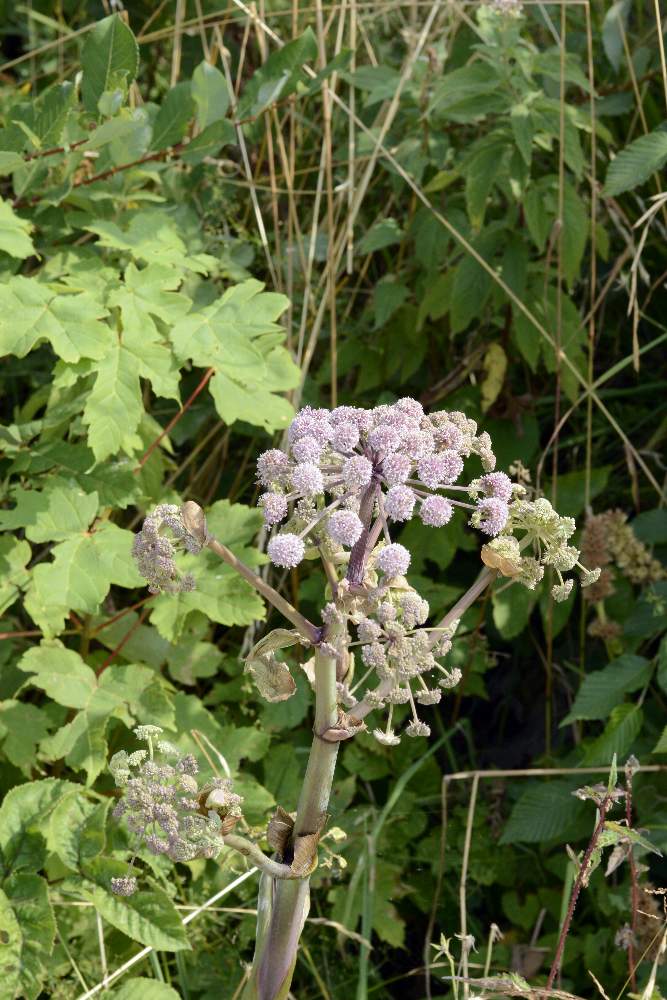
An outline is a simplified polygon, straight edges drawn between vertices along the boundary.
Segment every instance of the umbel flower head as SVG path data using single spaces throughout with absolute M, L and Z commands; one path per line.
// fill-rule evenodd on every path
M 197 554 L 201 549 L 201 545 L 187 530 L 184 525 L 180 507 L 169 504 L 161 504 L 145 519 L 141 530 L 134 538 L 132 553 L 140 573 L 149 583 L 149 591 L 154 594 L 163 591 L 169 593 L 192 591 L 195 587 L 195 581 L 191 574 L 182 575 L 177 568 L 175 557 L 179 550 Z
M 123 792 L 113 811 L 114 819 L 125 817 L 127 828 L 137 837 L 137 847 L 145 846 L 153 855 L 165 855 L 174 861 L 188 861 L 198 858 L 213 858 L 223 849 L 225 834 L 229 833 L 240 818 L 242 798 L 233 792 L 232 783 L 230 779 L 215 779 L 200 788 L 196 776 L 199 770 L 197 760 L 190 754 L 185 754 L 161 737 L 161 727 L 138 726 L 134 731 L 138 739 L 146 742 L 147 746 L 130 754 L 121 750 L 112 757 L 109 767 L 116 784 Z M 137 880 L 133 876 L 111 879 L 111 890 L 118 895 L 130 895 L 137 889 Z
M 510 504 L 507 522 L 502 532 L 484 547 L 482 557 L 486 564 L 531 590 L 542 580 L 546 567 L 552 567 L 559 581 L 552 587 L 551 594 L 556 602 L 565 601 L 571 594 L 574 584 L 574 578 L 564 579 L 563 573 L 578 568 L 581 572 L 581 586 L 585 588 L 595 583 L 600 578 L 601 568 L 588 569 L 579 561 L 580 551 L 569 542 L 576 528 L 574 518 L 559 515 L 545 497 L 532 501 L 519 499 Z
M 304 559 L 308 545 L 318 546 L 328 553 L 351 549 L 349 580 L 360 584 L 365 564 L 381 533 L 389 540 L 391 528 L 417 516 L 429 527 L 444 527 L 459 507 L 471 513 L 470 523 L 492 537 L 500 532 L 507 521 L 512 485 L 506 474 L 493 472 L 496 463 L 488 433 L 478 434 L 476 423 L 460 412 L 441 411 L 427 415 L 416 399 L 406 398 L 368 410 L 345 405 L 329 410 L 306 407 L 297 413 L 288 430 L 286 450 L 271 449 L 260 455 L 257 464 L 258 480 L 265 489 L 259 501 L 267 526 L 275 529 L 267 548 L 271 561 L 279 567 L 294 568 Z M 410 554 L 400 546 L 389 545 L 378 566 L 388 576 L 405 574 Z M 466 486 L 459 483 L 466 458 L 478 454 L 486 474 Z

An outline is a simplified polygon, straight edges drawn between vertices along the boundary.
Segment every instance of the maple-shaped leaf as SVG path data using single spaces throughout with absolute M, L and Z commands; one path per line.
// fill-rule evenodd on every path
M 72 363 L 82 358 L 101 359 L 112 335 L 109 326 L 101 321 L 107 314 L 106 308 L 88 291 L 76 292 L 67 287 L 45 284 L 34 278 L 14 276 L 0 286 L 0 354 L 12 354 L 23 358 L 39 341 L 46 340 L 50 342 L 56 354 L 65 361 Z

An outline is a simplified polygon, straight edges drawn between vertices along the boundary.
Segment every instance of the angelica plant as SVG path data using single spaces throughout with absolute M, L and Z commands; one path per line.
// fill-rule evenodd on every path
M 490 437 L 462 412 L 425 413 L 418 401 L 407 398 L 369 410 L 343 405 L 330 410 L 305 407 L 292 419 L 283 448 L 271 448 L 257 458 L 257 477 L 264 490 L 259 500 L 270 535 L 266 552 L 276 568 L 293 569 L 305 560 L 320 560 L 324 570 L 320 622 L 313 623 L 209 533 L 203 511 L 195 504 L 161 505 L 145 520 L 133 552 L 151 592 L 189 590 L 197 583 L 178 569 L 178 551 L 197 552 L 206 546 L 245 578 L 293 627 L 277 629 L 262 638 L 247 657 L 245 668 L 266 700 L 281 701 L 291 697 L 296 687 L 287 665 L 275 657 L 278 649 L 299 643 L 312 652 L 309 673 L 314 693 L 314 736 L 298 802 L 284 804 L 270 822 L 266 837 L 273 856 L 232 830 L 242 805 L 229 783 L 199 789 L 195 779 L 196 763 L 157 739 L 157 756 L 177 754 L 173 763 L 153 756 L 154 734 L 141 727 L 138 737 L 148 740 L 148 752 L 115 755 L 111 768 L 124 796 L 115 810 L 150 851 L 178 860 L 213 856 L 224 848 L 238 850 L 261 869 L 256 950 L 245 997 L 269 1000 L 287 996 L 309 902 L 309 879 L 318 862 L 318 843 L 324 830 L 339 746 L 366 728 L 366 717 L 373 715 L 372 735 L 382 744 L 393 747 L 404 737 L 429 737 L 430 728 L 422 713 L 461 681 L 460 671 L 446 664 L 460 617 L 497 576 L 534 590 L 549 567 L 557 577 L 551 592 L 555 601 L 568 600 L 575 582 L 570 572 L 579 567 L 582 587 L 594 583 L 600 574 L 581 565 L 577 548 L 571 544 L 575 521 L 559 515 L 545 498 L 529 499 L 525 488 L 497 470 Z M 439 622 L 429 623 L 429 605 L 407 579 L 412 554 L 395 536 L 396 529 L 415 516 L 435 531 L 444 530 L 457 515 L 488 537 L 481 554 L 484 565 L 475 582 Z M 481 462 L 482 475 L 464 477 L 466 464 L 473 455 Z M 113 888 L 122 893 L 134 889 L 134 876 Z M 355 677 L 353 651 L 359 653 L 361 678 Z

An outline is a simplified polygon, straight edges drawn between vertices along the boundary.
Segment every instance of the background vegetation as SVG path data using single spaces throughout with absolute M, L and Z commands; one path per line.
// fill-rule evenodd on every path
M 145 957 L 108 988 L 119 997 L 231 998 L 253 949 L 255 878 L 249 878 L 183 928 L 182 919 L 240 875 L 237 857 L 172 867 L 149 857 L 148 889 L 127 901 L 109 895 L 109 876 L 126 871 L 125 834 L 105 821 L 114 793 L 105 766 L 110 753 L 132 746 L 135 723 L 156 723 L 215 770 L 232 770 L 258 833 L 276 802 L 293 809 L 311 730 L 306 685 L 283 707 L 259 703 L 238 658 L 265 626 L 260 601 L 217 562 L 197 561 L 197 592 L 151 598 L 129 559 L 133 528 L 154 503 L 189 497 L 206 506 L 212 531 L 253 565 L 264 565 L 253 457 L 279 437 L 295 406 L 351 402 L 371 406 L 410 393 L 432 408 L 463 409 L 491 432 L 500 463 L 579 520 L 616 509 L 583 537 L 588 565 L 606 564 L 606 583 L 592 600 L 552 605 L 548 589 L 497 588 L 467 615 L 451 656 L 465 676 L 459 691 L 429 713 L 435 738 L 385 750 L 363 734 L 344 747 L 327 841 L 330 862 L 314 876 L 314 903 L 294 987 L 298 999 L 448 996 L 450 963 L 430 947 L 445 935 L 458 966 L 462 935 L 473 934 L 478 950 L 461 959 L 462 971 L 509 970 L 544 983 L 573 877 L 565 843 L 579 851 L 593 828 L 595 810 L 570 792 L 631 753 L 653 768 L 634 777 L 633 819 L 663 851 L 667 847 L 665 706 L 667 695 L 667 516 L 664 499 L 667 402 L 664 342 L 666 102 L 667 85 L 658 2 L 511 4 L 379 0 L 300 3 L 131 2 L 120 16 L 100 3 L 2 4 L 0 171 L 0 383 L 0 786 L 2 997 L 82 996 L 146 946 Z M 562 988 L 597 996 L 591 972 L 610 996 L 642 991 L 663 929 L 658 860 L 639 851 L 635 867 L 596 871 L 578 906 L 563 965 Z M 460 520 L 436 536 L 408 525 L 415 580 L 438 615 L 476 576 L 478 545 Z M 312 616 L 321 601 L 321 577 L 299 570 L 275 581 Z M 634 925 L 635 980 L 618 931 Z M 486 955 L 494 924 L 504 935 Z M 660 968 L 653 996 L 667 988 Z

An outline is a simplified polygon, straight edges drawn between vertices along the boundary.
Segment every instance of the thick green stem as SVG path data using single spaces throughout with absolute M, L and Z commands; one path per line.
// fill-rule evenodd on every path
M 309 907 L 309 876 L 296 881 L 273 880 L 270 918 L 261 939 L 257 941 L 252 973 L 244 997 L 255 1000 L 280 1000 L 288 994 L 296 959 L 298 945 Z M 293 839 L 319 833 L 325 822 L 332 785 L 339 743 L 325 741 L 320 735 L 336 725 L 338 718 L 336 679 L 336 657 L 323 654 L 318 648 L 315 657 L 315 715 L 314 736 L 298 804 Z

